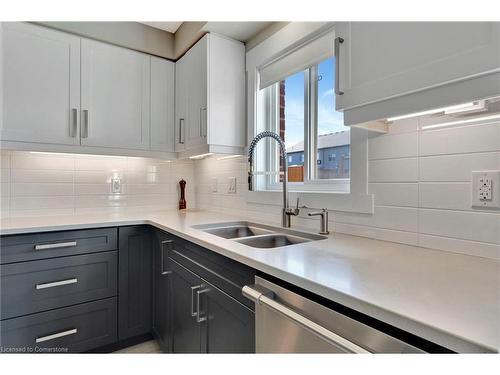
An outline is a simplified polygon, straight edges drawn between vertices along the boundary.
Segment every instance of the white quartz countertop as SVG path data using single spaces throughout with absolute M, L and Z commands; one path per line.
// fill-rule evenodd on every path
M 184 212 L 172 211 L 161 211 L 145 213 L 104 214 L 0 219 L 0 234 L 5 235 L 47 231 L 144 224 L 149 224 L 245 264 L 423 338 L 459 352 L 482 351 L 500 351 L 500 262 L 493 260 L 353 236 L 337 234 L 330 235 L 328 239 L 272 249 L 253 248 L 194 229 L 193 225 L 243 220 L 244 218 L 214 212 L 193 210 Z M 277 223 L 263 223 L 278 226 Z

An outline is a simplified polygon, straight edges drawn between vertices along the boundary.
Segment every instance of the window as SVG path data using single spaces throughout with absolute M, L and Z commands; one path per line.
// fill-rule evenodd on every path
M 350 133 L 349 128 L 343 126 L 343 113 L 335 111 L 334 76 L 335 65 L 334 57 L 330 56 L 304 69 L 290 75 L 260 90 L 259 97 L 267 104 L 260 109 L 268 114 L 260 114 L 261 118 L 265 118 L 262 129 L 270 130 L 279 134 L 285 143 L 288 155 L 288 181 L 295 184 L 300 190 L 300 184 L 309 187 L 313 184 L 320 182 L 325 183 L 330 182 L 328 189 L 334 189 L 344 191 L 349 191 L 350 165 Z M 268 143 L 266 170 L 271 172 L 266 182 L 267 189 L 277 189 L 282 177 L 278 172 L 284 170 L 277 157 L 278 151 L 273 141 Z

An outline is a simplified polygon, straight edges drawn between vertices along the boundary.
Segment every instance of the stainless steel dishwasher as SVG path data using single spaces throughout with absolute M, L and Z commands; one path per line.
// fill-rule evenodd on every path
M 256 353 L 422 353 L 423 351 L 374 328 L 315 302 L 260 277 L 255 276 L 255 285 L 243 286 L 243 294 L 255 302 Z

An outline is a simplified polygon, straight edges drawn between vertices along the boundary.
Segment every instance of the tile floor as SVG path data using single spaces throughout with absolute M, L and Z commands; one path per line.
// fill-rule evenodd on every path
M 116 351 L 113 353 L 124 354 L 143 354 L 158 353 L 162 353 L 158 344 L 155 340 L 151 340 L 145 342 Z

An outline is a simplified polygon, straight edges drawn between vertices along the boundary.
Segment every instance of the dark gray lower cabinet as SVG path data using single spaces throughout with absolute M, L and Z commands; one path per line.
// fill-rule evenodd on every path
M 178 264 L 174 261 L 170 261 L 169 264 L 171 273 L 169 276 L 171 280 L 171 296 L 170 301 L 171 305 L 172 333 L 172 352 L 177 353 L 200 353 L 202 349 L 201 322 L 197 322 L 197 303 L 196 298 L 205 286 L 200 278 L 196 275 Z
M 152 274 L 153 269 L 151 239 L 151 229 L 147 226 L 134 226 L 132 227 L 123 227 L 119 228 L 119 288 L 118 311 L 118 334 L 119 340 L 122 340 L 150 332 L 152 323 Z
M 202 325 L 202 352 L 211 353 L 251 353 L 255 352 L 255 319 L 254 312 L 231 297 L 214 287 L 209 286 L 203 290 L 208 290 L 201 295 L 200 304 L 200 313 L 201 319 L 205 321 Z
M 170 269 L 170 295 L 172 327 L 172 352 L 177 353 L 251 353 L 255 351 L 254 321 L 254 312 L 225 293 L 176 262 L 170 259 L 169 265 Z
M 0 346 L 3 353 L 13 352 L 44 353 L 63 353 L 67 352 L 78 353 L 116 342 L 117 338 L 117 320 L 116 297 L 105 299 L 24 316 L 0 321 Z
M 173 243 L 168 234 L 161 231 L 154 231 L 153 242 L 153 257 L 154 261 L 153 280 L 153 319 L 152 330 L 155 337 L 163 352 L 171 352 L 171 337 L 170 300 L 170 281 L 168 267 L 168 250 Z

